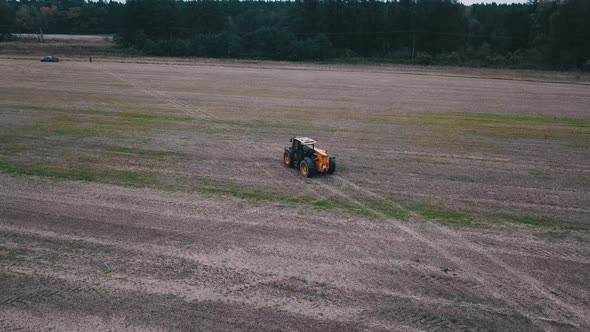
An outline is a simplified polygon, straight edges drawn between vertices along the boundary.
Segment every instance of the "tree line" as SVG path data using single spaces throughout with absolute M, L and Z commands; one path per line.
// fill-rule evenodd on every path
M 481 4 L 465 6 L 455 0 L 407 0 L 387 1 L 365 0 L 294 0 L 282 1 L 214 0 L 183 1 L 171 0 L 128 0 L 124 3 L 117 2 L 73 0 L 0 0 L 0 40 L 9 38 L 11 32 L 32 33 L 42 29 L 46 33 L 99 34 L 116 34 L 115 41 L 121 47 L 150 55 L 262 58 L 282 60 L 299 60 L 354 59 L 359 58 L 427 64 L 570 69 L 575 68 L 590 69 L 590 0 L 530 0 L 525 4 L 500 5 L 496 4 Z

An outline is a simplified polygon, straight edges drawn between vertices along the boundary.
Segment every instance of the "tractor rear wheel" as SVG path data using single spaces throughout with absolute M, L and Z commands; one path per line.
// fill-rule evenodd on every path
M 293 167 L 291 157 L 289 153 L 287 152 L 285 152 L 284 155 L 284 161 L 285 165 L 287 165 L 289 167 Z
M 302 160 L 300 163 L 300 171 L 303 176 L 308 177 L 308 178 L 312 176 L 312 171 L 306 160 Z

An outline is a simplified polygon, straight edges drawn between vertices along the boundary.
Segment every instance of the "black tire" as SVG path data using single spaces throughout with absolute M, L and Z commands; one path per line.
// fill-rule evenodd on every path
M 287 151 L 286 153 L 285 151 L 283 160 L 285 165 L 289 167 L 293 167 L 293 162 L 291 156 Z
M 310 158 L 306 157 L 305 159 L 300 162 L 300 173 L 304 176 L 309 178 L 312 177 L 314 171 L 313 164 Z
M 336 170 L 336 162 L 334 158 L 330 158 L 330 163 L 329 168 L 327 172 L 329 174 L 334 174 Z

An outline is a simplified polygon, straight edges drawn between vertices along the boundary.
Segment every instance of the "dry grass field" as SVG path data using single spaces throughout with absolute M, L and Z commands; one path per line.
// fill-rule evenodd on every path
M 6 53 L 0 60 L 0 330 L 65 330 L 334 331 L 588 331 L 590 321 L 590 83 L 571 74 L 461 69 L 299 64 L 265 62 L 115 58 L 97 58 L 91 63 L 73 57 L 59 63 L 41 63 L 36 59 Z M 338 174 L 307 179 L 282 164 L 282 149 L 293 135 L 309 135 L 338 159 Z

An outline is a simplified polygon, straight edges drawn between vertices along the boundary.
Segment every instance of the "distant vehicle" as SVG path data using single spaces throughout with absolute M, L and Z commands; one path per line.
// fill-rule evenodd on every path
M 59 59 L 57 57 L 53 56 L 47 56 L 43 58 L 39 61 L 44 62 L 59 62 Z
M 284 151 L 284 164 L 290 167 L 298 167 L 302 175 L 306 177 L 310 177 L 316 173 L 324 173 L 333 174 L 336 169 L 336 164 L 335 157 L 328 154 L 326 150 L 315 148 L 315 141 L 308 137 L 297 136 L 291 139 L 292 145 L 291 147 L 286 147 Z

